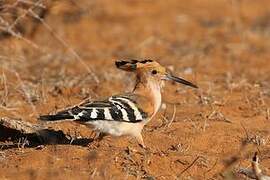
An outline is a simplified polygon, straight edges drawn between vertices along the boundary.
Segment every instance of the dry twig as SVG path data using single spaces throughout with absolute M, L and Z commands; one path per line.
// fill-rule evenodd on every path
M 179 178 L 182 174 L 192 167 L 196 162 L 198 160 L 202 157 L 200 156 L 199 156 L 195 158 L 191 164 L 190 162 L 190 165 L 185 168 L 177 177 Z

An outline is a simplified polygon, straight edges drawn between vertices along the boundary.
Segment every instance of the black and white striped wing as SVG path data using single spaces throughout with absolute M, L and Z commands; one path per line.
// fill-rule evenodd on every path
M 63 113 L 67 113 L 71 116 L 76 120 L 82 122 L 101 120 L 115 121 L 132 122 L 130 123 L 139 122 L 143 120 L 143 119 L 147 118 L 147 113 L 138 107 L 136 101 L 126 96 L 113 96 L 108 99 L 109 100 L 103 101 L 95 101 L 84 103 L 78 106 L 76 106 L 66 111 L 62 112 Z

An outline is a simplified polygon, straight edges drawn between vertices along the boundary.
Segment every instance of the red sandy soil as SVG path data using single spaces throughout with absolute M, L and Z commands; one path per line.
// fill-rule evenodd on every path
M 43 23 L 36 23 L 35 31 L 27 30 L 23 36 L 28 41 L 12 37 L 1 38 L 0 57 L 0 117 L 18 118 L 24 121 L 39 123 L 37 119 L 38 115 L 52 112 L 79 102 L 89 97 L 93 99 L 132 90 L 134 76 L 116 69 L 113 62 L 117 59 L 155 59 L 178 75 L 196 83 L 200 88 L 196 90 L 176 84 L 166 83 L 163 93 L 163 106 L 158 115 L 143 129 L 143 136 L 148 150 L 142 150 L 131 136 L 117 138 L 108 136 L 94 146 L 84 146 L 68 144 L 59 144 L 47 145 L 43 148 L 25 147 L 20 142 L 16 148 L 5 148 L 7 141 L 0 142 L 0 179 L 184 179 L 245 179 L 246 177 L 237 173 L 239 169 L 249 167 L 251 158 L 255 151 L 259 152 L 261 167 L 266 174 L 270 174 L 270 143 L 269 139 L 270 115 L 270 1 L 266 0 L 257 1 L 251 0 L 202 0 L 138 1 L 128 0 L 114 1 L 104 0 L 94 1 L 81 0 L 77 1 L 48 1 L 47 6 L 48 10 Z M 93 130 L 75 123 L 64 122 L 47 125 L 56 130 L 61 130 L 73 137 L 93 138 Z M 25 17 L 22 25 L 30 29 L 33 22 Z M 80 56 L 81 60 L 75 56 L 73 50 Z M 99 79 L 98 83 L 94 80 L 94 75 Z

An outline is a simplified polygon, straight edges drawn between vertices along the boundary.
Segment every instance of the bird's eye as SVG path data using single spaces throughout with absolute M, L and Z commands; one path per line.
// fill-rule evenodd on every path
M 157 70 L 152 70 L 152 72 L 151 72 L 153 75 L 157 74 Z

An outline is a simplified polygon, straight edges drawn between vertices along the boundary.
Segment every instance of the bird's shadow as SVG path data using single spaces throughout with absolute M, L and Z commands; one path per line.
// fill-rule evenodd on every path
M 47 145 L 60 144 L 64 145 L 65 144 L 81 146 L 86 146 L 94 140 L 90 138 L 81 138 L 73 139 L 65 134 L 64 133 L 63 131 L 59 130 L 58 131 L 51 129 L 44 129 L 40 130 L 35 133 L 24 133 L 20 131 L 14 129 L 8 128 L 2 125 L 0 125 L 0 149 L 5 150 L 5 149 L 9 149 L 21 147 L 26 147 L 31 148 L 40 147 L 40 145 Z

